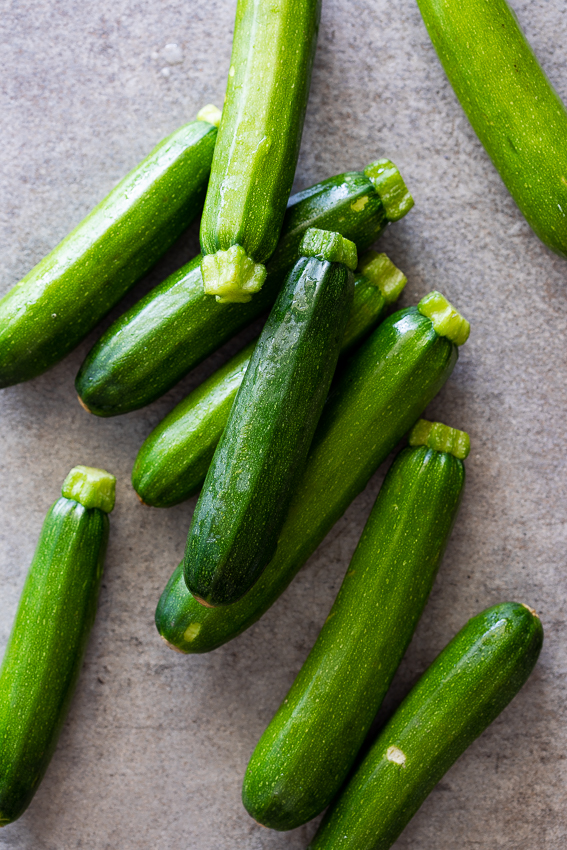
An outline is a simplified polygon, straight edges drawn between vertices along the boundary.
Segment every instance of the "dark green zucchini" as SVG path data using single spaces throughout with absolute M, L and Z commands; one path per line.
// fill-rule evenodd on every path
M 443 434 L 443 439 L 430 440 L 437 445 L 467 444 L 467 451 L 458 451 L 459 456 L 468 454 L 468 435 L 437 423 L 426 423 L 430 431 L 421 427 L 422 419 L 409 439 L 413 446 L 400 452 L 387 474 L 333 606 L 315 644 L 281 706 L 258 743 L 248 765 L 243 786 L 243 804 L 251 816 L 262 825 L 279 830 L 293 829 L 312 819 L 327 807 L 341 786 L 354 761 L 410 641 L 430 593 L 460 503 L 465 476 L 462 459 L 449 452 L 430 448 L 428 436 Z
M 434 324 L 444 312 L 438 308 L 433 320 L 423 314 L 439 296 L 433 293 L 415 307 L 402 310 L 387 318 L 353 356 L 342 371 L 324 409 L 310 449 L 307 465 L 278 541 L 276 554 L 256 584 L 243 598 L 226 609 L 204 609 L 185 588 L 181 566 L 175 571 L 163 593 L 156 610 L 156 625 L 163 638 L 181 652 L 207 652 L 231 640 L 259 619 L 280 595 L 355 497 L 362 491 L 375 471 L 417 419 L 451 374 L 457 359 L 457 346 L 448 336 L 438 334 Z M 465 335 L 457 313 L 453 318 L 453 330 L 458 330 L 460 341 Z
M 108 513 L 114 506 L 115 478 L 105 471 L 83 467 L 75 467 L 64 482 L 60 499 L 52 505 L 45 519 L 34 557 L 26 580 L 0 672 L 0 827 L 18 818 L 28 806 L 40 783 L 55 748 L 79 674 L 91 627 L 94 620 L 108 536 Z
M 525 683 L 537 661 L 543 641 L 543 630 L 539 619 L 529 607 L 513 603 L 504 603 L 488 609 L 470 620 L 441 653 L 412 690 L 383 730 L 341 795 L 328 811 L 308 850 L 389 850 L 434 787 L 453 763 L 502 711 Z
M 138 453 L 132 472 L 132 483 L 141 500 L 146 504 L 157 507 L 167 507 L 180 503 L 200 490 L 217 445 L 226 425 L 234 399 L 242 381 L 257 340 L 253 340 L 177 405 L 148 436 Z M 341 345 L 341 357 L 352 351 L 383 318 L 389 305 L 396 300 L 407 282 L 405 277 L 384 254 L 369 251 L 361 260 L 359 273 L 355 275 L 353 303 Z
M 276 247 L 295 173 L 308 97 L 321 9 L 321 0 L 238 0 L 229 73 L 222 120 L 200 230 L 204 290 L 218 301 L 247 303 L 261 287 L 266 277 L 265 261 L 269 259 Z
M 195 120 L 166 138 L 54 249 L 0 300 L 0 388 L 35 378 L 66 356 L 159 258 L 198 214 L 204 199 L 218 129 L 207 121 Z
M 187 540 L 184 562 L 185 582 L 196 598 L 209 606 L 231 605 L 244 595 L 256 581 L 272 557 L 291 500 L 296 489 L 333 376 L 353 298 L 353 272 L 358 262 L 355 244 L 333 232 L 310 228 L 301 243 L 300 257 L 288 275 L 253 352 L 208 471 L 193 517 Z
M 99 416 L 119 415 L 142 407 L 162 396 L 193 368 L 243 328 L 271 307 L 279 292 L 286 274 L 297 259 L 299 245 L 306 230 L 311 227 L 337 231 L 355 243 L 359 252 L 366 250 L 384 230 L 390 220 L 395 220 L 409 211 L 413 202 L 397 169 L 386 159 L 367 166 L 366 173 L 350 172 L 327 179 L 292 197 L 289 202 L 279 243 L 267 266 L 268 276 L 262 291 L 247 305 L 221 304 L 204 294 L 200 266 L 200 255 L 156 287 L 115 322 L 94 346 L 83 363 L 76 380 L 76 389 L 85 407 Z M 396 186 L 402 195 L 396 197 Z
M 567 111 L 543 70 L 519 26 L 515 13 L 504 0 L 419 0 L 418 5 L 439 58 L 468 118 L 510 193 L 533 230 L 550 249 L 563 256 L 567 255 Z

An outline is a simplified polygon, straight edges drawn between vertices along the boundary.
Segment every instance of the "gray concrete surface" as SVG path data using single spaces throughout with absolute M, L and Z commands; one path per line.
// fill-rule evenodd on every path
M 297 177 L 297 188 L 386 154 L 398 163 L 416 199 L 415 210 L 382 238 L 380 245 L 409 275 L 404 304 L 413 303 L 433 287 L 442 290 L 471 321 L 472 333 L 450 381 L 428 413 L 471 433 L 466 498 L 430 601 L 380 716 L 387 716 L 436 654 L 473 613 L 507 598 L 529 603 L 540 612 L 547 636 L 540 662 L 527 686 L 494 724 L 452 768 L 395 845 L 402 850 L 561 850 L 567 843 L 566 747 L 567 743 L 566 561 L 567 265 L 540 244 L 517 211 L 463 115 L 431 48 L 414 0 L 325 0 L 314 78 Z M 76 403 L 72 380 L 99 330 L 62 363 L 41 378 L 0 392 L 0 652 L 5 643 L 42 520 L 69 468 L 78 463 L 105 466 L 118 476 L 118 491 L 99 612 L 73 705 L 47 775 L 26 815 L 0 833 L 0 847 L 12 850 L 170 850 L 301 850 L 316 824 L 283 835 L 257 826 L 240 806 L 240 786 L 248 757 L 307 654 L 328 611 L 384 474 L 380 470 L 285 594 L 262 621 L 237 640 L 209 656 L 181 657 L 162 645 L 153 626 L 154 604 L 181 554 L 194 501 L 166 512 L 141 507 L 128 480 L 141 440 L 173 405 L 238 346 L 232 343 L 150 408 L 109 421 L 87 415 Z M 68 0 L 4 0 L 1 17 L 0 291 L 4 292 L 65 235 L 160 138 L 194 116 L 203 103 L 222 100 L 228 66 L 234 5 L 232 1 L 106 0 L 86 4 Z M 514 0 L 514 5 L 540 59 L 563 98 L 567 98 L 567 12 L 560 0 Z M 195 227 L 127 300 L 127 304 L 191 256 L 197 244 Z

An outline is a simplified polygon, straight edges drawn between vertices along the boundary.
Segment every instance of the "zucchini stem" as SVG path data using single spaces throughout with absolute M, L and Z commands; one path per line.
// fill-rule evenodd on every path
M 343 263 L 350 271 L 355 271 L 358 263 L 357 249 L 355 243 L 336 232 L 313 228 L 308 228 L 299 246 L 299 255 L 305 257 L 312 257 L 325 261 Z
M 215 295 L 217 302 L 222 303 L 236 302 L 241 303 L 246 303 L 250 301 L 253 294 L 261 289 L 267 274 L 265 266 L 260 263 L 255 263 L 246 253 L 243 247 L 239 245 L 234 245 L 225 251 L 220 250 L 213 254 L 209 254 L 202 257 L 201 266 L 205 294 Z
M 418 305 L 419 312 L 431 320 L 435 330 L 440 336 L 445 336 L 457 346 L 464 344 L 468 339 L 470 332 L 470 324 L 450 303 L 439 291 L 432 291 L 421 300 Z
M 383 204 L 389 222 L 397 221 L 406 215 L 414 205 L 414 201 L 398 169 L 393 162 L 387 159 L 380 159 L 368 165 L 364 170 L 364 174 L 372 183 Z
M 398 269 L 384 253 L 378 253 L 373 250 L 369 250 L 360 258 L 358 272 L 368 279 L 371 284 L 379 289 L 386 302 L 390 304 L 397 300 L 407 283 L 407 278 L 400 269 Z
M 437 451 L 452 454 L 457 458 L 463 460 L 467 457 L 470 451 L 470 439 L 467 433 L 438 422 L 433 422 L 420 418 L 409 434 L 409 445 L 413 447 L 424 446 Z
M 212 103 L 210 103 L 202 107 L 197 114 L 196 119 L 207 122 L 218 128 L 219 127 L 222 115 L 222 111 Z
M 106 513 L 110 513 L 114 509 L 116 477 L 104 470 L 79 465 L 73 468 L 66 477 L 62 487 L 62 497 L 77 501 L 87 509 L 98 508 Z

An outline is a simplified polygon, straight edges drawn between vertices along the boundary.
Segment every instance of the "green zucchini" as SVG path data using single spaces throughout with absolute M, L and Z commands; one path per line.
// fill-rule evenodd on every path
M 327 813 L 308 850 L 387 850 L 391 847 L 433 788 L 453 763 L 502 711 L 525 683 L 537 661 L 543 641 L 543 630 L 539 619 L 529 607 L 513 603 L 504 603 L 488 609 L 470 620 L 441 653 L 412 690 L 387 724 L 340 796 Z
M 186 125 L 165 139 L 131 172 L 110 193 L 76 228 L 0 300 L 0 388 L 34 378 L 65 357 L 161 256 L 199 212 L 204 198 L 218 129 L 207 121 L 197 120 Z
M 261 288 L 266 276 L 265 263 L 276 247 L 295 173 L 308 97 L 321 9 L 321 0 L 238 0 L 229 73 L 223 113 L 200 230 L 204 290 L 219 301 L 245 303 Z
M 132 472 L 132 483 L 141 500 L 149 506 L 167 507 L 180 503 L 200 490 L 217 445 L 226 425 L 234 399 L 242 381 L 257 340 L 253 340 L 177 405 L 148 436 L 138 453 Z M 405 277 L 384 254 L 369 251 L 361 260 L 359 273 L 355 275 L 353 302 L 341 345 L 341 357 L 351 352 L 381 320 L 390 304 L 397 299 L 407 281 Z
M 105 471 L 77 466 L 70 473 L 63 485 L 61 498 L 52 505 L 45 519 L 34 557 L 26 580 L 0 672 L 0 827 L 18 818 L 28 806 L 39 785 L 55 748 L 79 674 L 90 631 L 94 620 L 108 536 L 108 514 L 114 506 L 115 478 Z
M 280 595 L 355 497 L 362 491 L 375 471 L 417 419 L 451 374 L 457 359 L 457 343 L 466 339 L 466 329 L 447 301 L 444 314 L 439 301 L 442 296 L 434 292 L 423 299 L 418 308 L 406 308 L 387 318 L 353 356 L 343 369 L 326 404 L 311 446 L 306 467 L 278 541 L 276 554 L 256 584 L 243 598 L 226 609 L 204 609 L 185 588 L 181 565 L 173 574 L 159 601 L 156 613 L 156 625 L 160 634 L 169 644 L 183 652 L 207 652 L 231 640 L 259 619 Z M 445 329 L 442 335 L 435 329 L 442 324 Z
M 298 484 L 335 369 L 352 301 L 357 254 L 355 244 L 334 232 L 310 228 L 301 243 L 300 257 L 288 275 L 256 345 L 209 468 L 193 517 L 187 540 L 184 562 L 184 580 L 196 599 L 209 606 L 228 605 L 237 601 L 251 588 L 273 556 L 289 505 Z
M 286 274 L 297 259 L 299 245 L 306 230 L 311 227 L 337 231 L 355 243 L 360 252 L 366 250 L 384 230 L 388 223 L 406 214 L 413 202 L 397 169 L 387 159 L 368 165 L 364 173 L 350 172 L 330 178 L 290 198 L 279 243 L 267 267 L 268 275 L 262 291 L 247 305 L 219 304 L 204 293 L 200 267 L 200 255 L 162 282 L 116 321 L 99 340 L 87 356 L 76 379 L 76 389 L 85 408 L 100 416 L 118 415 L 143 407 L 163 395 L 193 368 L 239 331 L 271 307 L 279 292 Z
M 549 248 L 562 256 L 567 256 L 567 111 L 544 72 L 519 26 L 516 15 L 505 0 L 418 0 L 418 5 L 439 58 L 469 120 L 505 184 L 526 219 L 537 235 Z
M 450 452 L 429 448 L 431 430 L 424 441 L 420 431 L 413 447 L 402 450 L 388 472 L 334 604 L 314 646 L 284 700 L 253 752 L 244 778 L 243 803 L 250 815 L 262 825 L 279 830 L 293 829 L 312 819 L 327 807 L 343 783 L 364 740 L 414 632 L 430 592 L 460 503 L 466 473 L 461 459 Z M 468 435 L 436 423 L 443 432 L 445 446 L 468 444 Z

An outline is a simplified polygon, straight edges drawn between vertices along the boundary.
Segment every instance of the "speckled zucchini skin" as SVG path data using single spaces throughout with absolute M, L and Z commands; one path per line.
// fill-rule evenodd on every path
M 567 111 L 544 72 L 519 26 L 515 13 L 504 0 L 419 0 L 418 5 L 439 58 L 467 116 L 509 191 L 526 219 L 540 239 L 556 253 L 567 257 Z
M 222 118 L 201 225 L 200 237 L 202 254 L 211 254 L 239 243 L 254 262 L 265 263 L 276 247 L 295 173 L 308 97 L 321 9 L 321 0 L 238 0 L 230 66 Z
M 297 259 L 300 241 L 309 226 L 336 231 L 354 242 L 360 252 L 368 248 L 389 224 L 383 204 L 371 181 L 360 172 L 349 172 L 325 180 L 290 198 L 279 243 L 267 267 L 268 275 L 262 290 L 247 304 L 221 304 L 204 293 L 200 268 L 201 256 L 195 258 L 156 287 L 115 322 L 89 352 L 77 376 L 75 388 L 90 411 L 101 416 L 118 415 L 143 407 L 161 396 L 211 353 L 272 306 L 280 290 L 286 275 Z
M 353 298 L 354 277 L 343 263 L 301 256 L 289 273 L 256 345 L 210 466 L 193 516 L 184 558 L 184 579 L 193 594 L 213 606 L 233 604 L 250 589 L 274 554 L 279 533 L 306 462 L 307 455 L 334 373 Z
M 156 427 L 147 438 L 138 453 L 132 472 L 132 485 L 145 504 L 157 507 L 169 507 L 187 499 L 200 490 L 216 448 L 224 430 L 235 398 L 242 381 L 257 340 L 253 340 L 178 404 Z M 369 282 L 362 274 L 355 275 L 353 302 L 341 346 L 341 357 L 351 351 L 383 318 L 389 305 L 378 287 Z
M 412 690 L 383 730 L 335 803 L 328 811 L 315 837 L 308 850 L 388 850 L 451 765 L 503 710 L 525 683 L 537 661 L 543 641 L 543 629 L 539 620 L 529 608 L 515 603 L 504 603 L 488 609 L 470 620 L 442 652 Z
M 255 585 L 242 599 L 225 609 L 204 609 L 185 588 L 181 567 L 175 571 L 161 597 L 156 613 L 156 625 L 163 638 L 182 652 L 207 652 L 231 640 L 259 619 L 281 594 L 351 502 L 365 487 L 371 476 L 417 419 L 451 374 L 458 357 L 456 346 L 436 333 L 431 322 L 413 306 L 389 316 L 352 357 L 342 371 L 324 409 L 310 449 L 306 468 L 280 534 L 276 554 Z
M 450 454 L 421 447 L 403 449 L 390 468 L 363 532 L 335 602 L 317 640 L 288 694 L 254 750 L 243 781 L 243 804 L 254 819 L 265 826 L 280 830 L 293 829 L 312 819 L 330 804 L 350 769 L 410 641 L 431 590 L 460 503 L 465 476 L 463 462 Z
M 28 380 L 44 372 L 68 354 L 149 268 L 156 262 L 199 212 L 204 199 L 217 133 L 217 128 L 205 121 L 194 121 L 164 139 L 63 241 L 0 300 L 0 388 Z
M 40 783 L 55 748 L 79 674 L 90 631 L 94 620 L 108 536 L 109 522 L 106 513 L 98 508 L 87 509 L 72 499 L 60 498 L 50 509 L 45 519 L 35 554 L 24 587 L 0 673 L 0 827 L 20 817 L 29 804 Z

